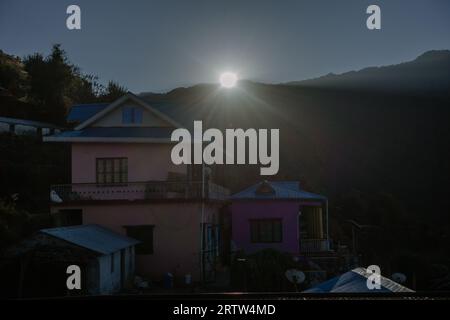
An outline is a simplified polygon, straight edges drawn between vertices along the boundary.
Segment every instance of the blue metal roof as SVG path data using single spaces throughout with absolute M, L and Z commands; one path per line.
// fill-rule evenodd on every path
M 311 200 L 324 200 L 328 199 L 324 196 L 312 193 L 305 191 L 300 188 L 300 183 L 296 181 L 263 181 L 231 196 L 231 199 L 235 200 L 252 199 L 262 200 L 271 199 L 288 199 Z M 273 192 L 266 193 L 258 192 L 259 189 L 264 186 L 271 188 Z
M 401 285 L 388 278 L 381 276 L 381 289 L 376 289 L 370 290 L 367 285 L 367 278 L 372 274 L 367 272 L 367 270 L 363 268 L 357 268 L 324 282 L 303 292 L 308 293 L 375 293 L 398 292 L 413 292 L 412 290 Z
M 138 244 L 139 241 L 119 234 L 98 225 L 92 224 L 88 225 L 79 225 L 75 226 L 44 229 L 39 231 L 43 233 L 66 241 L 102 254 L 106 255 L 131 246 Z
M 163 113 L 169 117 L 185 125 L 192 125 L 193 120 L 198 118 L 193 114 L 192 109 L 170 103 L 163 101 L 154 101 L 151 99 L 135 96 L 140 99 L 141 99 L 150 105 L 158 111 Z M 107 107 L 111 103 L 94 103 L 90 104 L 81 104 L 73 105 L 70 110 L 66 120 L 69 122 L 75 122 L 80 123 L 85 121 L 93 116 Z
M 101 138 L 105 137 L 114 138 L 154 138 L 169 139 L 171 138 L 171 134 L 174 128 L 166 127 L 89 127 L 81 130 L 67 131 L 56 134 L 52 137 L 61 138 L 86 138 L 97 137 Z
M 105 108 L 110 104 L 108 103 L 97 103 L 95 104 L 83 104 L 73 105 L 67 117 L 67 121 L 70 122 L 83 122 L 91 117 Z
M 58 125 L 43 122 L 39 121 L 30 120 L 14 118 L 6 117 L 0 117 L 0 122 L 11 124 L 18 125 L 30 126 L 40 128 L 53 128 L 57 129 L 62 127 L 56 126 Z

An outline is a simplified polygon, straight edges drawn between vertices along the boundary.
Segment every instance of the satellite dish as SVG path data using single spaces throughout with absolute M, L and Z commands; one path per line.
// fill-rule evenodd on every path
M 290 269 L 285 272 L 286 279 L 287 278 L 291 283 L 298 284 L 303 283 L 305 280 L 305 275 L 302 271 L 294 269 Z
M 407 279 L 406 275 L 405 275 L 402 273 L 393 273 L 391 277 L 392 279 L 393 280 L 398 283 L 405 283 Z
M 62 203 L 63 201 L 56 192 L 57 191 L 51 190 L 50 194 L 50 198 L 52 202 L 57 203 Z

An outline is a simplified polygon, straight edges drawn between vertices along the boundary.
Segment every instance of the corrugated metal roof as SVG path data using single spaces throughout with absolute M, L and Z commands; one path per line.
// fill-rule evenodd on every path
M 303 292 L 308 293 L 375 293 L 398 292 L 414 292 L 414 291 L 397 283 L 392 280 L 385 277 L 381 276 L 381 289 L 376 289 L 370 290 L 367 286 L 367 279 L 371 274 L 364 268 L 357 268 L 322 283 Z
M 80 130 L 67 131 L 56 134 L 52 137 L 61 138 L 85 138 L 98 137 L 102 138 L 105 137 L 114 138 L 118 137 L 131 138 L 154 138 L 169 139 L 171 138 L 171 134 L 174 128 L 164 127 L 89 127 L 84 129 Z
M 70 122 L 83 122 L 91 117 L 105 108 L 110 104 L 108 103 L 97 103 L 95 104 L 85 104 L 73 105 L 67 117 L 67 121 Z
M 152 107 L 158 111 L 175 120 L 179 122 L 185 126 L 192 126 L 192 122 L 198 118 L 193 114 L 192 110 L 186 110 L 189 108 L 183 108 L 183 106 L 158 100 L 157 101 L 137 95 L 136 97 L 147 103 Z M 93 103 L 91 104 L 78 104 L 72 106 L 69 113 L 67 117 L 67 121 L 70 122 L 82 123 L 104 109 L 110 105 L 110 103 Z
M 82 225 L 66 227 L 43 229 L 40 232 L 66 241 L 102 254 L 110 254 L 117 251 L 140 243 L 136 240 L 119 234 L 98 225 L 91 224 L 89 225 Z
M 0 117 L 0 122 L 18 125 L 30 126 L 40 128 L 62 128 L 58 126 L 57 125 L 38 121 L 22 119 L 6 117 Z
M 248 188 L 231 196 L 231 199 L 235 200 L 252 199 L 264 200 L 269 199 L 289 199 L 312 200 L 324 200 L 328 199 L 324 196 L 312 193 L 305 191 L 300 188 L 300 183 L 296 181 L 264 181 Z M 270 187 L 274 191 L 271 193 L 262 193 L 257 191 L 264 186 Z

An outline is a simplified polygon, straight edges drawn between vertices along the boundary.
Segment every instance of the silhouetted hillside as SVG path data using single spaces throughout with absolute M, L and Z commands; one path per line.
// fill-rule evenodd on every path
M 271 179 L 300 179 L 313 190 L 327 194 L 332 198 L 357 190 L 364 193 L 384 192 L 392 195 L 401 202 L 410 215 L 425 219 L 448 219 L 448 191 L 450 134 L 448 127 L 450 116 L 448 53 L 431 51 L 410 62 L 399 65 L 365 70 L 332 77 L 335 88 L 307 85 L 270 85 L 241 81 L 237 88 L 230 90 L 222 89 L 216 85 L 200 85 L 189 88 L 178 88 L 166 94 L 147 94 L 143 95 L 149 102 L 189 125 L 194 120 L 203 120 L 206 127 L 231 128 L 280 128 L 280 170 L 278 175 Z M 259 166 L 224 166 L 221 179 L 235 191 L 256 181 L 267 178 L 259 176 Z M 366 85 L 383 84 L 382 79 L 394 79 L 391 83 L 414 86 L 424 83 L 420 95 L 404 88 L 396 90 L 391 85 L 389 90 L 366 89 Z M 359 76 L 367 81 L 355 80 L 360 86 L 352 88 L 347 85 Z
M 319 78 L 296 82 L 287 83 L 290 85 L 295 85 L 311 87 L 367 90 L 374 91 L 403 92 L 413 94 L 423 94 L 427 95 L 434 94 L 445 94 L 450 95 L 450 50 L 433 50 L 423 54 L 412 61 L 390 66 L 376 67 L 371 67 L 363 69 L 359 71 L 353 71 L 337 75 L 330 74 Z

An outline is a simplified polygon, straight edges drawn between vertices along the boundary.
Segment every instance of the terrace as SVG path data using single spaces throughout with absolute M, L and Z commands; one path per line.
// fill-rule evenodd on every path
M 221 186 L 211 182 L 191 181 L 147 181 L 145 182 L 132 182 L 116 184 L 81 183 L 57 185 L 51 185 L 51 200 L 55 203 L 62 203 L 92 201 L 105 201 L 118 200 L 125 201 L 152 200 L 162 200 L 166 199 L 179 200 L 226 200 L 229 195 L 229 190 Z

